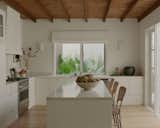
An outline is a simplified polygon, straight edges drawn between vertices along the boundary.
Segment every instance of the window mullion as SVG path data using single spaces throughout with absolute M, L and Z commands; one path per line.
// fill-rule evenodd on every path
M 80 74 L 83 73 L 83 55 L 84 57 L 83 50 L 83 43 L 81 43 L 80 46 Z

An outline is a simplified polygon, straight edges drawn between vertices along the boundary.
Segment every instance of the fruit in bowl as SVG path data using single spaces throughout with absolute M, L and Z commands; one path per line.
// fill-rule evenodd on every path
M 99 80 L 94 78 L 93 75 L 89 74 L 87 75 L 79 76 L 76 80 L 77 85 L 84 89 L 85 90 L 89 90 L 96 86 L 98 84 Z

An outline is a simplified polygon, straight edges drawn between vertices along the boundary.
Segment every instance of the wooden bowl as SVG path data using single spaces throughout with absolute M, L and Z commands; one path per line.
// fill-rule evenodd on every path
M 96 82 L 76 82 L 78 86 L 79 86 L 85 90 L 90 90 L 96 86 L 97 84 L 98 86 L 99 81 L 94 81 Z

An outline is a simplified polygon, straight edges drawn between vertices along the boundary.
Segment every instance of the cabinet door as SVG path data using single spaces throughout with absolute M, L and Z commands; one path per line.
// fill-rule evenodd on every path
M 7 22 L 6 27 L 6 53 L 11 54 L 22 54 L 21 49 L 21 25 L 20 14 L 11 8 L 9 7 L 7 7 L 7 20 L 6 24 Z
M 5 44 L 4 43 L 0 43 L 0 60 L 1 58 L 0 63 L 0 86 L 4 86 L 5 84 L 6 75 L 6 71 L 5 68 L 6 70 L 6 65 L 5 52 Z
M 46 80 L 48 79 L 37 79 L 35 85 L 36 83 L 35 88 L 35 104 L 38 105 L 46 105 L 47 103 L 47 98 L 51 92 L 50 88 L 50 84 L 47 83 L 50 82 Z
M 4 11 L 0 9 L 0 43 L 2 43 L 5 38 L 5 15 Z
M 10 114 L 9 113 L 10 109 L 9 111 L 10 108 L 9 103 L 10 98 L 9 93 L 9 88 L 7 87 L 0 87 L 0 102 L 1 100 L 0 105 L 0 128 L 4 128 L 7 127 L 7 126 L 9 119 Z
M 29 81 L 29 108 L 30 108 L 35 105 L 36 105 L 35 102 L 35 78 L 30 78 Z
M 121 86 L 125 86 L 127 90 L 126 89 L 126 93 L 125 95 L 123 104 L 126 105 L 139 105 L 143 104 L 143 77 L 115 77 L 115 80 L 119 82 L 119 87 Z
M 5 112 L 5 117 L 6 117 L 5 121 L 5 125 L 7 126 L 9 125 L 18 118 L 18 83 L 17 82 L 7 85 L 7 95 L 5 101 L 5 106 L 6 106 L 4 110 Z

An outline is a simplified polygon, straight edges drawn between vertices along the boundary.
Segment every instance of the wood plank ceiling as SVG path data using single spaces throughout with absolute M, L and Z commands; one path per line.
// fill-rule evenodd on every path
M 136 18 L 139 23 L 144 17 L 145 17 L 151 13 L 154 10 L 160 6 L 160 0 L 2 0 L 4 1 L 10 6 L 20 12 L 23 18 L 28 18 L 35 22 L 36 22 L 37 19 L 48 19 L 49 21 L 53 21 L 54 19 L 58 19 L 60 18 L 65 19 L 69 22 L 73 19 L 79 18 L 82 19 L 87 22 L 89 18 L 94 18 L 101 19 L 105 22 L 108 18 L 119 18 L 121 22 L 125 20 L 125 18 Z

